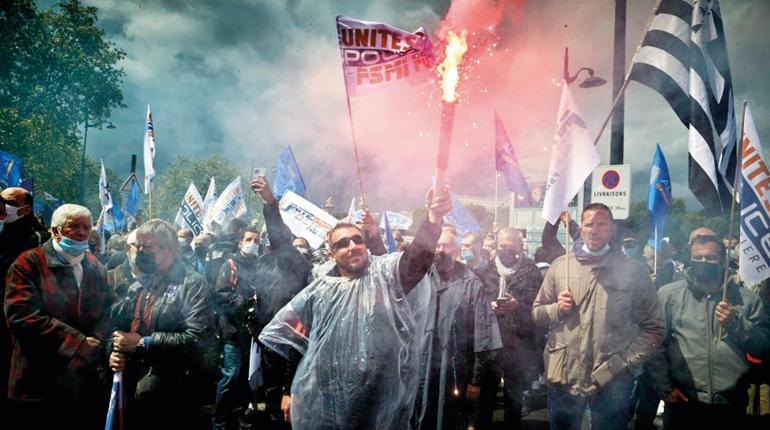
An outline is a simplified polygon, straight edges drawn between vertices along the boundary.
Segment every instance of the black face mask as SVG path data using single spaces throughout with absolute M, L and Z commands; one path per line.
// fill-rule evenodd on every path
M 139 251 L 136 255 L 135 263 L 138 269 L 143 273 L 148 275 L 153 274 L 157 271 L 158 266 L 155 260 L 155 254 L 150 252 L 143 251 Z
M 200 247 L 196 247 L 194 250 L 195 254 L 199 257 L 205 257 L 207 253 L 207 248 L 202 246 Z
M 722 268 L 720 264 L 713 263 L 702 261 L 690 261 L 690 269 L 692 274 L 697 281 L 707 283 L 718 283 L 722 281 L 720 277 L 722 270 Z
M 519 253 L 515 252 L 515 250 L 506 248 L 498 251 L 498 255 L 502 263 L 506 265 L 511 265 L 515 263 L 519 258 Z
M 443 252 L 439 252 L 434 255 L 434 265 L 438 271 L 439 275 L 443 280 L 447 280 L 450 274 L 453 267 L 453 259 L 449 256 Z

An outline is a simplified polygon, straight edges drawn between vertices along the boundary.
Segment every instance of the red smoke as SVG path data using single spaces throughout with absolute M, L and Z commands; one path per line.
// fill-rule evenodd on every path
M 549 40 L 539 27 L 531 25 L 527 29 L 527 12 L 524 0 L 454 0 L 446 16 L 437 26 L 433 40 L 437 61 L 443 60 L 443 44 L 440 36 L 450 31 L 468 30 L 468 51 L 460 67 L 459 101 L 456 112 L 449 170 L 449 184 L 456 193 L 492 196 L 494 191 L 494 110 L 498 111 L 524 167 L 534 169 L 532 183 L 543 182 L 552 139 L 560 91 L 554 82 L 560 75 L 563 48 L 561 41 Z M 415 87 L 352 98 L 353 117 L 363 161 L 363 179 L 370 206 L 375 210 L 407 210 L 419 205 L 421 197 L 430 183 L 438 140 L 440 112 L 440 90 L 436 81 Z M 525 161 L 537 158 L 537 163 Z

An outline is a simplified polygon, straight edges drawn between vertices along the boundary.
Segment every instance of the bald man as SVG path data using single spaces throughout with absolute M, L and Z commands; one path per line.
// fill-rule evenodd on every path
M 22 252 L 40 246 L 49 239 L 50 235 L 34 216 L 32 208 L 33 202 L 32 196 L 27 190 L 17 187 L 10 187 L 0 192 L 0 198 L 4 205 L 4 211 L 0 214 L 0 218 L 4 217 L 3 228 L 0 232 L 0 288 L 0 297 L 4 297 L 5 289 L 5 280 L 8 269 Z M 4 312 L 0 310 L 0 414 L 1 416 L 7 397 L 7 385 L 11 352 L 11 343 L 9 331 L 6 325 Z

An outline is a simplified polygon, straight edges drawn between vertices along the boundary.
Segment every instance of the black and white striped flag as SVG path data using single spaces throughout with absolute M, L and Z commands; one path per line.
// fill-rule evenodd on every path
M 661 0 L 639 50 L 634 58 L 630 75 L 630 79 L 641 83 L 659 92 L 668 102 L 689 132 L 689 187 L 706 209 L 713 212 L 719 212 L 729 206 L 731 189 L 735 172 L 735 152 L 737 137 L 734 113 L 732 82 L 726 48 L 725 36 L 721 12 L 717 0 Z

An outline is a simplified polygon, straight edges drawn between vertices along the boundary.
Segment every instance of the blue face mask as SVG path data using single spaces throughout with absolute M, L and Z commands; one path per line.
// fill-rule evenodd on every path
M 62 236 L 59 242 L 59 245 L 63 251 L 70 255 L 75 257 L 80 255 L 89 249 L 89 245 L 87 241 L 77 241 L 69 238 L 65 236 Z
M 4 220 L 0 220 L 0 232 L 1 234 L 4 228 L 5 221 Z
M 467 263 L 473 260 L 474 258 L 474 252 L 471 250 L 462 250 L 461 253 L 461 258 Z

